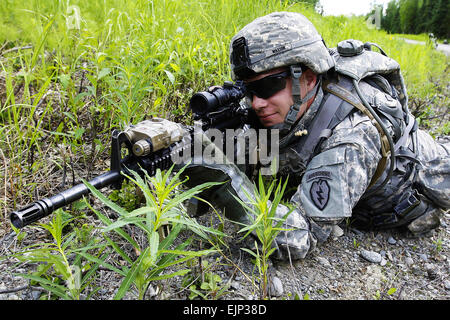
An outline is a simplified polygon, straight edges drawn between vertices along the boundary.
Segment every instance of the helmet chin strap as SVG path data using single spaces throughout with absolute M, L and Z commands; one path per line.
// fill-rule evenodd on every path
M 300 65 L 291 65 L 290 70 L 292 78 L 292 90 L 293 104 L 290 108 L 285 118 L 283 123 L 278 124 L 268 127 L 271 129 L 279 129 L 281 135 L 287 134 L 291 129 L 294 123 L 296 122 L 298 113 L 302 104 L 306 101 L 310 100 L 316 93 L 317 89 L 321 82 L 321 79 L 318 79 L 313 89 L 309 91 L 303 99 L 301 97 L 301 88 L 299 80 L 302 74 L 302 70 Z

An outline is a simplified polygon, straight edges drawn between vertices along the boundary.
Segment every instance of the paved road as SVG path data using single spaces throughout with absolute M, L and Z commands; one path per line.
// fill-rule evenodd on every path
M 450 45 L 442 44 L 438 44 L 437 49 L 442 51 L 448 56 L 450 56 Z M 425 42 L 421 41 L 411 40 L 412 39 L 400 38 L 402 39 L 406 42 L 408 43 L 415 44 L 420 44 L 425 45 Z

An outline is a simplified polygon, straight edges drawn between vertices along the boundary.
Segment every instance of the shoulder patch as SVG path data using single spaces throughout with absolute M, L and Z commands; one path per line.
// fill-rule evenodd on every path
M 309 182 L 315 179 L 319 178 L 330 179 L 331 181 L 331 173 L 330 171 L 320 170 L 322 171 L 317 171 L 307 175 L 306 177 L 306 181 Z
M 319 210 L 323 210 L 326 206 L 328 203 L 329 198 L 330 194 L 330 188 L 327 181 L 323 179 L 318 179 L 320 180 L 315 181 L 311 184 L 310 191 L 310 193 L 311 199 L 313 203 Z

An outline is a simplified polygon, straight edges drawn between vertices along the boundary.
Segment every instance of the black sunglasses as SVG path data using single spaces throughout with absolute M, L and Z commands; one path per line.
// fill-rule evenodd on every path
M 263 99 L 267 99 L 273 95 L 286 87 L 286 78 L 290 75 L 290 71 L 285 71 L 280 73 L 270 75 L 261 79 L 247 83 L 245 84 L 246 90 L 246 95 L 251 99 L 253 98 L 253 94 Z

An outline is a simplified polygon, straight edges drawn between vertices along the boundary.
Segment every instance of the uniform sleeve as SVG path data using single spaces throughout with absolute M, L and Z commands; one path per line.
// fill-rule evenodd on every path
M 290 201 L 294 203 L 304 211 L 306 217 L 311 220 L 312 231 L 319 242 L 326 241 L 331 231 L 331 225 L 335 224 L 352 215 L 352 210 L 366 190 L 376 169 L 381 156 L 379 152 L 380 148 L 380 139 L 377 131 L 370 121 L 359 113 L 355 113 L 336 128 L 333 134 L 322 146 L 321 152 L 312 159 L 308 165 L 300 185 Z
M 355 114 L 342 122 L 336 127 L 334 133 L 322 146 L 321 152 L 312 159 L 308 166 L 300 184 L 290 201 L 294 208 L 283 226 L 287 231 L 280 232 L 274 242 L 275 250 L 273 257 L 280 260 L 294 260 L 303 258 L 316 246 L 317 242 L 325 241 L 330 234 L 332 225 L 351 215 L 352 209 L 366 189 L 381 157 L 378 151 L 380 147 L 380 140 L 375 127 L 363 115 Z M 247 177 L 235 164 L 225 161 L 221 164 L 213 163 L 207 163 L 200 159 L 189 166 L 185 173 L 190 176 L 188 184 L 196 184 L 208 181 L 227 181 L 222 186 L 209 191 L 205 196 L 219 208 L 224 209 L 227 217 L 235 221 L 245 222 L 246 213 L 233 195 L 248 203 L 247 194 L 253 194 L 253 184 Z M 276 211 L 276 216 L 280 218 L 284 216 L 288 210 L 287 206 L 280 204 Z M 211 143 L 203 140 L 204 147 L 208 147 Z

